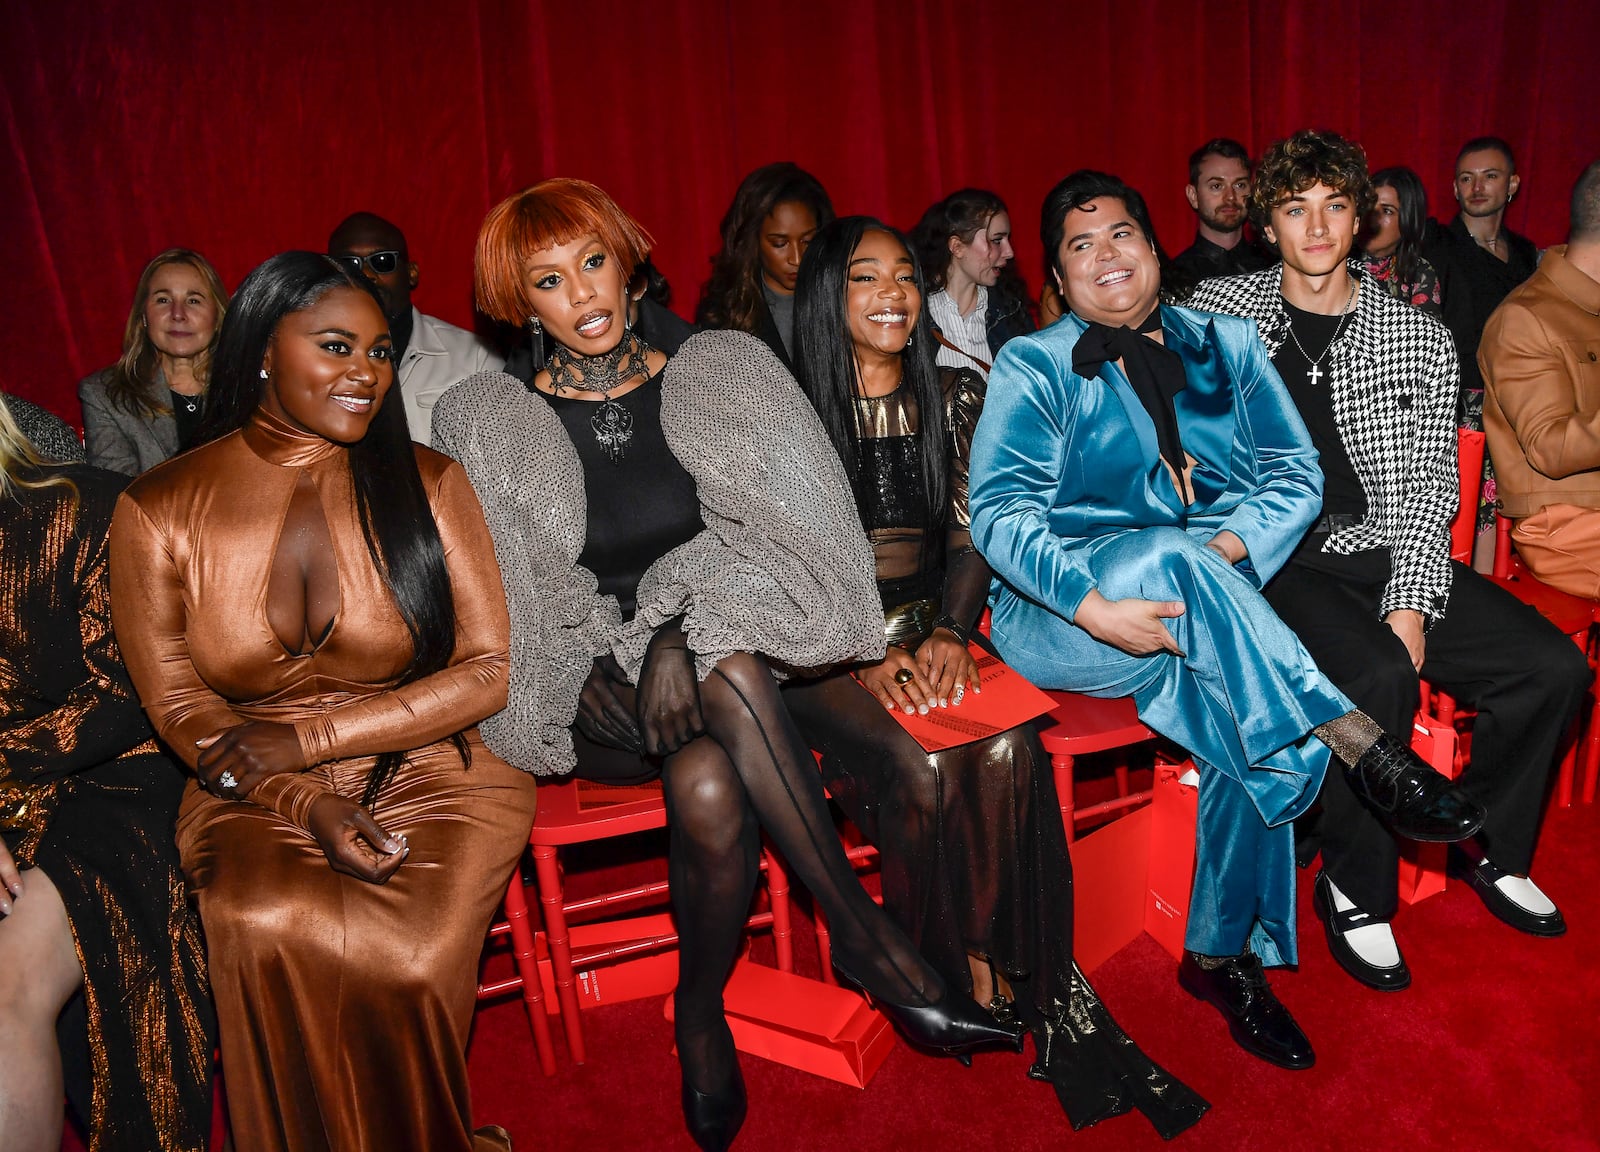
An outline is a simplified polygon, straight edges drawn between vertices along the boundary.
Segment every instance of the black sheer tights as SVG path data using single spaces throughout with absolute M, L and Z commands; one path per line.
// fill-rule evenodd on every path
M 702 710 L 709 736 L 722 747 L 743 784 L 748 801 L 791 869 L 827 914 L 840 966 L 875 996 L 892 1003 L 921 1007 L 942 1000 L 945 986 L 908 939 L 861 887 L 836 834 L 813 754 L 799 734 L 781 698 L 779 688 L 765 660 L 745 653 L 724 658 L 701 685 Z
M 675 1035 L 681 1062 L 692 1086 L 704 1093 L 716 1093 L 734 1076 L 734 1047 L 723 1017 L 722 989 L 738 951 L 759 868 L 760 830 L 739 776 L 718 743 L 701 737 L 667 759 L 663 775 L 663 789 L 669 817 L 670 838 L 669 873 L 672 900 L 680 935 L 679 978 L 674 998 Z
M 760 657 L 737 654 L 724 659 L 699 687 L 706 733 L 664 760 L 662 775 L 671 839 L 669 874 L 680 939 L 680 976 L 674 999 L 675 1035 L 686 1078 L 699 1092 L 716 1093 L 733 1077 L 736 1059 L 732 1039 L 724 1021 L 722 991 L 736 956 L 759 868 L 760 829 L 764 828 L 796 876 L 827 914 L 841 965 L 875 995 L 891 1002 L 919 1006 L 940 1000 L 945 986 L 904 934 L 862 888 L 838 841 L 813 755 L 792 722 L 769 667 Z M 648 770 L 633 754 L 601 747 L 576 734 L 583 776 L 619 782 Z

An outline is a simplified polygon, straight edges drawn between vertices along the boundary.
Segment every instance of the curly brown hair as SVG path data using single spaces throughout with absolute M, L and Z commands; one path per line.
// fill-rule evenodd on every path
M 1267 148 L 1257 169 L 1250 200 L 1250 216 L 1257 230 L 1263 232 L 1271 223 L 1271 210 L 1288 198 L 1319 183 L 1350 196 L 1354 204 L 1356 219 L 1365 219 L 1376 206 L 1376 194 L 1370 180 L 1365 153 L 1359 145 L 1335 133 L 1303 129 Z

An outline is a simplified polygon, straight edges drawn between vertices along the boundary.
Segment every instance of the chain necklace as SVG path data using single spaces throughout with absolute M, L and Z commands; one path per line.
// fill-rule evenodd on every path
M 192 396 L 180 393 L 169 389 L 172 393 L 183 405 L 185 411 L 190 414 L 196 413 L 199 409 L 200 395 Z
M 565 390 L 595 394 L 602 397 L 590 419 L 596 439 L 613 463 L 620 463 L 633 434 L 633 417 L 629 410 L 609 395 L 617 387 L 637 377 L 649 378 L 647 357 L 651 347 L 630 331 L 612 350 L 594 357 L 578 357 L 564 346 L 557 343 L 548 360 L 552 393 L 559 395 Z M 582 371 L 581 380 L 572 373 L 575 367 Z
M 1311 365 L 1308 375 L 1309 382 L 1316 388 L 1324 374 L 1319 365 L 1329 354 L 1341 335 L 1349 316 L 1356 289 L 1356 281 L 1352 278 L 1350 291 L 1333 334 L 1324 350 L 1317 358 L 1313 359 L 1305 349 L 1295 332 L 1293 318 L 1288 319 L 1288 328 L 1290 337 L 1301 354 Z

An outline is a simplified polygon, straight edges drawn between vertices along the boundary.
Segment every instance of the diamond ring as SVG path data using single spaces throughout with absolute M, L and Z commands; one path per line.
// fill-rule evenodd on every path
M 232 790 L 236 789 L 238 785 L 237 781 L 230 770 L 224 770 L 218 780 L 218 787 L 224 790 Z

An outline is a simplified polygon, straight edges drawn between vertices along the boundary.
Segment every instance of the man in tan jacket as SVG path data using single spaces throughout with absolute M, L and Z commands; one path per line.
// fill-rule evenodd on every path
M 1512 538 L 1523 560 L 1538 579 L 1576 595 L 1600 601 L 1600 161 L 1594 162 L 1580 176 L 1573 193 L 1568 245 L 1549 248 L 1534 275 L 1512 292 L 1488 320 L 1477 356 L 1485 382 L 1485 425 L 1503 513 L 1515 520 Z

